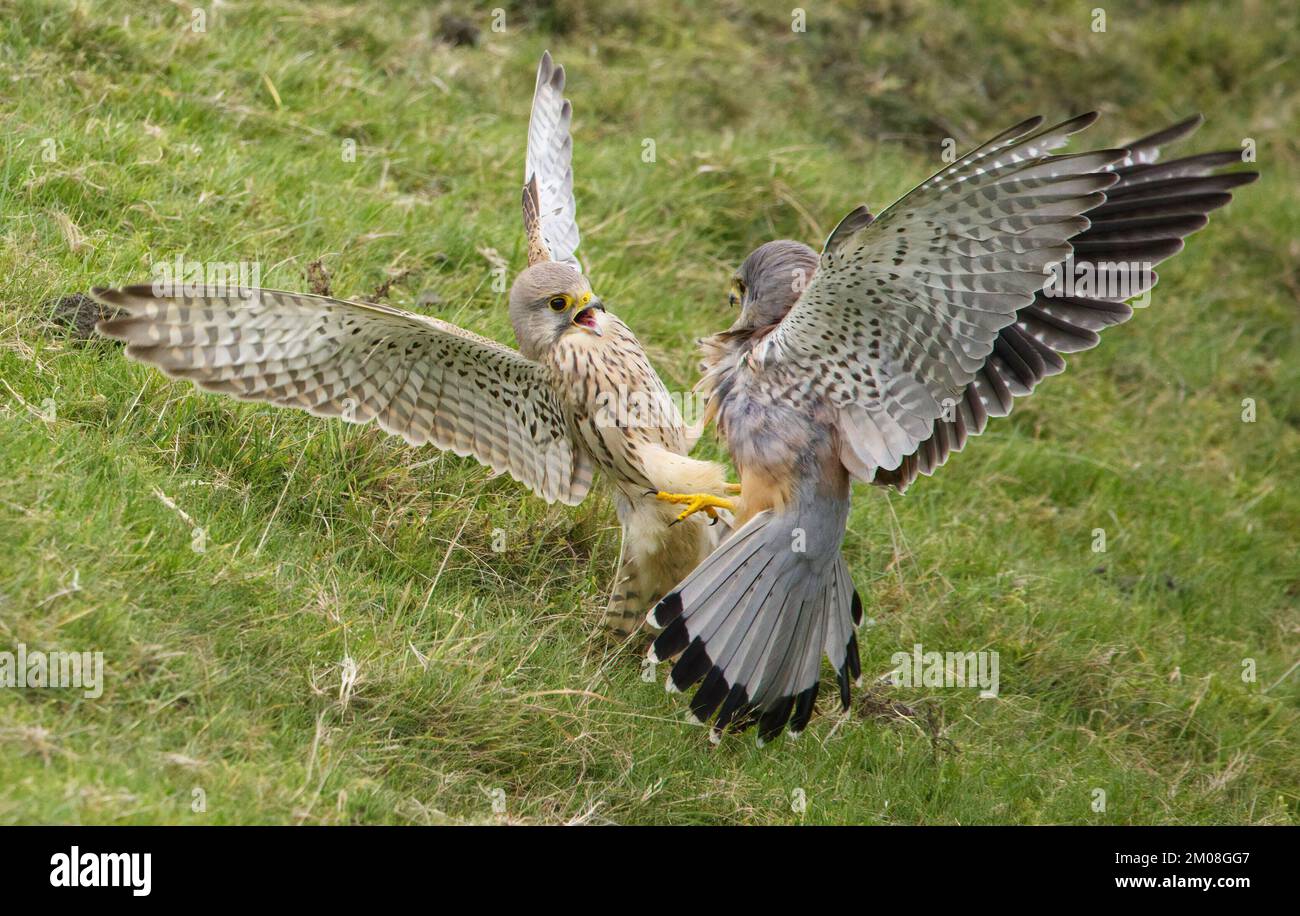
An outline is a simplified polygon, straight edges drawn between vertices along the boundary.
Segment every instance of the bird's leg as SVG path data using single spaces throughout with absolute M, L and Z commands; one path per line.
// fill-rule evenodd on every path
M 723 485 L 726 492 L 738 495 L 741 493 L 741 485 L 738 483 L 730 483 L 728 482 Z
M 736 510 L 734 503 L 730 500 L 708 494 L 699 493 L 695 494 L 677 494 L 659 491 L 655 494 L 657 499 L 674 504 L 683 504 L 687 506 L 671 524 L 675 524 L 686 519 L 697 512 L 702 511 L 712 519 L 716 521 L 718 517 L 716 509 Z

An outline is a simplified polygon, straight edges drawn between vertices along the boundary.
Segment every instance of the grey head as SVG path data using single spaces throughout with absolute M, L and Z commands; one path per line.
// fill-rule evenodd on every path
M 568 264 L 555 261 L 542 261 L 527 268 L 518 275 L 511 288 L 509 300 L 509 313 L 519 347 L 524 356 L 534 360 L 541 360 L 566 333 L 586 333 L 603 337 L 602 321 L 605 306 L 594 295 L 585 276 Z
M 757 330 L 770 327 L 781 321 L 799 298 L 811 280 L 819 262 L 819 257 L 813 249 L 797 241 L 779 240 L 766 243 L 750 253 L 733 277 L 730 298 L 733 305 L 739 305 L 740 313 L 731 331 Z

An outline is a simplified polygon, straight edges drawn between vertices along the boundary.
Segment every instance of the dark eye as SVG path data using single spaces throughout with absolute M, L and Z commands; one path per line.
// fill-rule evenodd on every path
M 745 293 L 745 284 L 738 278 L 733 278 L 732 286 L 728 298 L 730 303 L 733 307 L 738 306 Z
M 557 311 L 562 311 L 567 308 L 568 303 L 565 297 L 561 296 L 557 296 L 550 299 L 548 304 L 551 309 Z

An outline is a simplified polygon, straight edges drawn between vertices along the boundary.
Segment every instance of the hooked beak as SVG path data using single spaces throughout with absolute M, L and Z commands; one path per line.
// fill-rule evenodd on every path
M 572 323 L 598 336 L 603 336 L 603 332 L 599 325 L 596 312 L 605 312 L 604 305 L 599 299 L 591 298 L 582 307 L 575 311 Z

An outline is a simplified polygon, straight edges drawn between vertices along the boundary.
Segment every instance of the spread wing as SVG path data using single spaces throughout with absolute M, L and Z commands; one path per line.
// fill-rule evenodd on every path
M 1067 155 L 1050 154 L 1097 117 L 1088 113 L 1042 131 L 1038 117 L 1011 128 L 939 172 L 873 219 L 862 207 L 847 216 L 829 236 L 814 277 L 788 315 L 755 351 L 760 366 L 783 366 L 838 406 L 842 462 L 857 478 L 870 481 L 878 470 L 895 470 L 927 439 L 947 406 L 959 398 L 990 359 L 1002 330 L 1015 322 L 1019 310 L 1031 304 L 1049 276 L 1048 269 L 1071 254 L 1070 240 L 1089 226 L 1082 214 L 1100 205 L 1119 176 L 1104 170 L 1125 158 L 1125 149 Z
M 417 446 L 428 442 L 509 474 L 548 502 L 580 503 L 593 481 L 590 460 L 572 444 L 560 403 L 539 366 L 514 350 L 441 321 L 392 308 L 304 294 L 267 290 L 238 291 L 231 295 L 156 295 L 149 285 L 94 291 L 96 299 L 124 310 L 125 315 L 98 323 L 100 333 L 127 342 L 127 354 L 206 390 L 362 423 L 371 422 Z
M 572 140 L 569 131 L 572 111 L 570 102 L 563 98 L 565 75 L 563 67 L 555 65 L 549 53 L 545 51 L 539 65 L 529 125 L 525 172 L 524 211 L 525 228 L 529 238 L 529 264 L 548 259 L 568 263 L 581 273 L 582 268 L 575 255 L 580 242 L 573 191 Z
M 1258 173 L 1250 171 L 1223 173 L 1219 170 L 1241 162 L 1240 150 L 1203 153 L 1159 163 L 1162 148 L 1193 133 L 1204 120 L 1198 115 L 1128 144 L 1129 155 L 1111 167 L 1120 179 L 1106 191 L 1106 201 L 1085 213 L 1090 225 L 1071 239 L 1074 274 L 1105 279 L 1086 295 L 1058 295 L 1059 289 L 1038 291 L 1032 303 L 1018 310 L 1014 323 L 1002 328 L 988 357 L 953 405 L 935 424 L 932 433 L 894 471 L 878 470 L 873 481 L 904 489 L 920 474 L 930 475 L 955 451 L 963 449 L 968 436 L 982 433 L 989 417 L 1009 414 L 1015 398 L 1030 395 L 1043 378 L 1065 371 L 1063 355 L 1088 349 L 1099 343 L 1098 332 L 1129 319 L 1133 309 L 1123 300 L 1145 292 L 1138 271 L 1152 267 L 1181 250 L 1182 239 L 1206 225 L 1209 213 L 1229 203 L 1232 189 L 1258 179 Z

